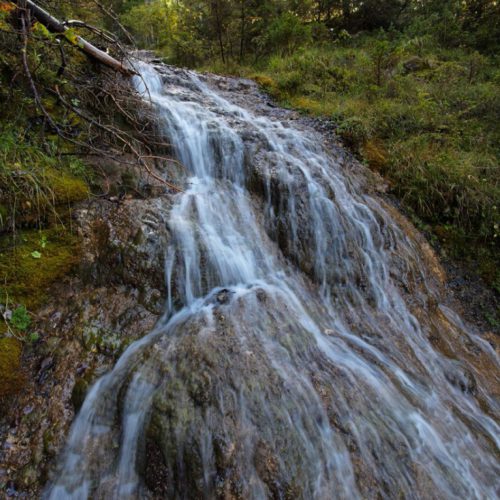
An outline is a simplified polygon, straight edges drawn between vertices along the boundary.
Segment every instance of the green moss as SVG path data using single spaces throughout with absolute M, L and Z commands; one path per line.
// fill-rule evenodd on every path
M 48 169 L 45 173 L 45 179 L 49 188 L 53 195 L 53 201 L 54 205 L 58 205 L 78 202 L 88 198 L 89 194 L 89 189 L 84 180 L 75 177 L 68 173 L 58 171 L 55 169 Z
M 78 238 L 63 228 L 54 228 L 40 231 L 30 230 L 17 232 L 15 241 L 11 236 L 5 236 L 0 239 L 0 278 L 2 285 L 0 289 L 0 301 L 5 302 L 25 304 L 31 310 L 41 305 L 48 298 L 47 291 L 52 284 L 70 272 L 79 260 Z M 32 253 L 36 251 L 41 254 L 41 258 L 34 258 Z
M 0 399 L 10 395 L 18 391 L 22 388 L 24 381 L 21 370 L 20 362 L 22 346 L 20 342 L 14 338 L 0 338 Z
M 261 86 L 266 90 L 268 91 L 272 90 L 276 88 L 276 82 L 270 77 L 266 75 L 262 74 L 254 74 L 250 76 L 254 80 Z

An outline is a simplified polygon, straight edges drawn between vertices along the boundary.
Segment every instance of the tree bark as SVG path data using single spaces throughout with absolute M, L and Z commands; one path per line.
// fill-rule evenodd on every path
M 221 58 L 223 63 L 225 64 L 226 63 L 224 51 L 224 46 L 222 36 L 222 23 L 220 17 L 219 8 L 219 4 L 218 0 L 214 0 L 212 3 L 212 7 L 214 10 L 216 25 L 216 29 L 219 43 Z
M 242 63 L 244 55 L 245 39 L 246 17 L 245 0 L 241 0 L 241 10 L 240 23 L 241 21 L 240 30 L 240 52 L 239 56 L 240 64 Z
M 105 52 L 99 49 L 78 35 L 69 37 L 68 28 L 56 18 L 30 0 L 16 0 L 15 2 L 19 8 L 24 8 L 30 11 L 36 20 L 46 27 L 49 31 L 63 35 L 67 41 L 78 48 L 92 58 L 101 63 L 127 76 L 131 76 L 137 73 L 131 68 L 125 65 Z
M 345 20 L 349 20 L 349 19 L 351 15 L 351 4 L 350 0 L 342 0 L 342 14 Z

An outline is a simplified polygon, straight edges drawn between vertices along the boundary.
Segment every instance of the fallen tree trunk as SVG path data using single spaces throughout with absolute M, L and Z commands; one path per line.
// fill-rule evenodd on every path
M 46 27 L 50 32 L 61 34 L 71 44 L 75 46 L 92 58 L 101 63 L 127 76 L 131 76 L 137 74 L 134 70 L 93 45 L 80 36 L 72 34 L 65 25 L 45 10 L 37 5 L 32 0 L 16 0 L 15 2 L 19 8 L 23 8 L 29 10 L 36 20 Z

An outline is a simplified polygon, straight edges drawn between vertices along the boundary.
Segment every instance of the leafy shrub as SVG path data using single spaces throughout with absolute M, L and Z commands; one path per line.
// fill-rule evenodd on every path
M 341 121 L 337 129 L 337 131 L 347 145 L 351 147 L 358 152 L 363 144 L 366 142 L 371 135 L 371 131 L 364 121 L 358 117 L 352 116 L 354 117 L 345 118 Z
M 290 12 L 286 12 L 281 15 L 271 22 L 263 36 L 264 44 L 268 52 L 278 53 L 282 55 L 289 55 L 299 47 L 309 42 L 312 38 L 311 28 L 303 23 L 299 17 Z
M 400 55 L 397 45 L 392 44 L 387 40 L 381 39 L 383 40 L 375 40 L 369 51 L 372 61 L 373 70 L 375 83 L 379 86 L 381 86 L 389 71 L 391 71 L 397 65 Z

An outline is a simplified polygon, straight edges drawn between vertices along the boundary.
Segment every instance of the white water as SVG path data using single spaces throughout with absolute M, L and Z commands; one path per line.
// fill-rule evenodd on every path
M 163 454 L 169 480 L 165 495 L 172 498 L 215 498 L 230 490 L 244 498 L 377 498 L 497 498 L 499 426 L 491 416 L 498 407 L 483 388 L 465 389 L 467 373 L 475 370 L 464 362 L 445 357 L 428 339 L 440 329 L 449 329 L 449 335 L 471 343 L 498 368 L 498 359 L 489 344 L 468 334 L 459 317 L 446 307 L 430 307 L 440 298 L 431 285 L 417 246 L 411 242 L 376 199 L 363 194 L 360 180 L 348 175 L 335 158 L 324 150 L 316 133 L 242 109 L 215 92 L 195 74 L 162 67 L 163 77 L 153 67 L 143 64 L 141 70 L 164 129 L 188 175 L 186 192 L 178 195 L 168 218 L 172 239 L 167 258 L 169 293 L 166 315 L 153 332 L 128 348 L 113 370 L 94 385 L 74 423 L 54 479 L 45 492 L 48 499 L 149 498 L 143 479 L 145 467 L 145 442 L 152 434 Z M 411 293 L 401 292 L 403 284 Z

